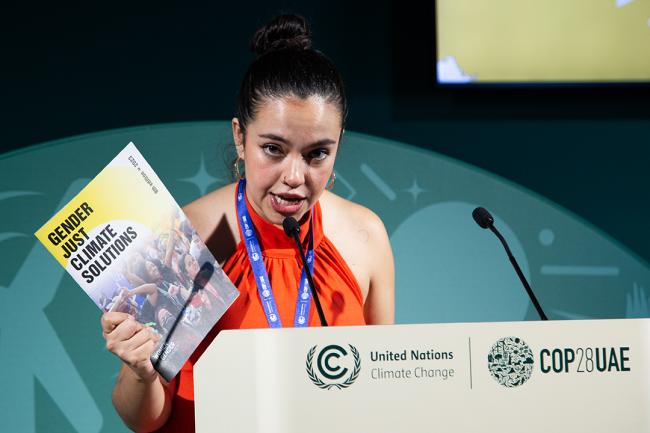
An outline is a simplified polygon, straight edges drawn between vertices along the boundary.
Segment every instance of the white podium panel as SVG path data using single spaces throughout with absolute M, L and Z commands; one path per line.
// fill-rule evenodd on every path
M 195 365 L 196 432 L 280 432 L 387 432 L 607 432 L 650 433 L 650 319 L 485 323 L 244 330 L 222 332 Z

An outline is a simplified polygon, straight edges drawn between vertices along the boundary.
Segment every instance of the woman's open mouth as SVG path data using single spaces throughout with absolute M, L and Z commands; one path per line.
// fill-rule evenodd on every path
M 286 194 L 276 194 L 270 193 L 270 199 L 272 208 L 277 212 L 281 214 L 286 216 L 294 214 L 298 212 L 301 208 L 305 202 L 305 198 L 296 195 Z

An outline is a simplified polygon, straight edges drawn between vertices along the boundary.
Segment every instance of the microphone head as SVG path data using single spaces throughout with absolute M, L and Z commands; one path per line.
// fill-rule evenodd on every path
M 201 267 L 199 271 L 194 278 L 192 292 L 195 293 L 204 288 L 210 280 L 214 272 L 214 266 L 210 263 L 206 261 Z
M 482 207 L 478 207 L 473 210 L 472 214 L 473 218 L 478 225 L 483 229 L 487 229 L 493 226 L 494 220 L 492 216 L 487 209 Z
M 298 222 L 292 217 L 286 217 L 283 221 L 283 227 L 284 231 L 287 236 L 292 237 L 296 236 L 299 234 L 300 228 Z

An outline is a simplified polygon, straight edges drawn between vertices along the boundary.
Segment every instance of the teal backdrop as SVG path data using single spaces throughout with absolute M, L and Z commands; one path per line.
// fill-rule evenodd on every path
M 398 323 L 538 320 L 496 237 L 474 224 L 470 213 L 477 204 L 489 207 L 550 319 L 649 317 L 650 269 L 647 262 L 587 221 L 534 192 L 490 172 L 428 150 L 366 134 L 346 132 L 337 163 L 335 193 L 373 209 L 386 223 L 394 253 L 396 268 L 396 318 Z M 228 163 L 233 156 L 230 123 L 225 121 L 162 124 L 113 130 L 67 138 L 17 150 L 0 156 L 2 219 L 0 226 L 0 321 L 0 413 L 7 414 L 0 425 L 2 432 L 114 432 L 127 431 L 111 407 L 110 395 L 119 367 L 119 361 L 105 349 L 99 325 L 100 312 L 32 234 L 111 160 L 130 140 L 135 143 L 181 206 L 232 180 Z M 638 122 L 639 132 L 647 131 L 647 123 Z

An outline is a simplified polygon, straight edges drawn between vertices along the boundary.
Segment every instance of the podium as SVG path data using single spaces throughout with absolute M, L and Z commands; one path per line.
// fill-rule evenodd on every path
M 196 431 L 200 433 L 213 432 L 367 432 L 371 433 L 422 432 L 607 432 L 650 433 L 650 319 L 606 320 L 397 325 L 381 326 L 239 330 L 221 332 L 197 363 L 194 371 Z

